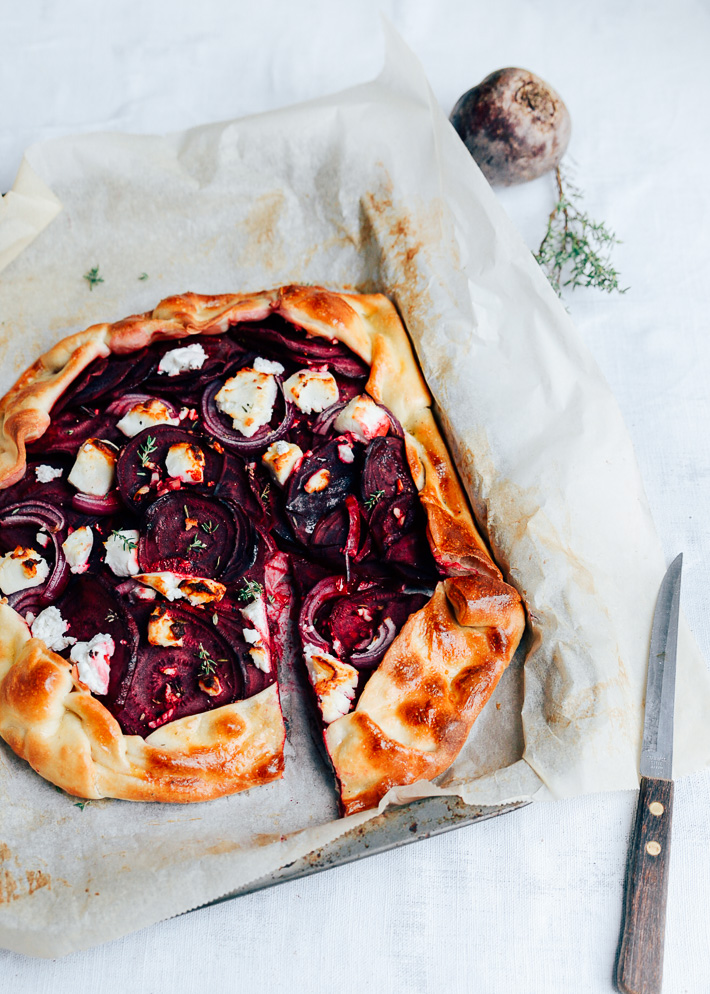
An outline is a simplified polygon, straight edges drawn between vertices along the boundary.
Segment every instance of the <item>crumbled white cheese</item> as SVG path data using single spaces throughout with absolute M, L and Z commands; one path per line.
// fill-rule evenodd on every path
M 114 485 L 116 457 L 118 450 L 112 443 L 96 438 L 91 438 L 86 440 L 79 450 L 74 464 L 68 477 L 68 482 L 82 493 L 94 496 L 105 496 Z
M 328 724 L 349 712 L 354 698 L 359 676 L 357 669 L 312 645 L 305 645 L 304 655 L 310 680 L 316 692 L 324 723 Z
M 263 426 L 270 422 L 277 395 L 277 384 L 273 375 L 256 371 L 250 368 L 243 368 L 226 381 L 215 397 L 217 408 L 223 413 L 232 418 L 233 427 L 246 437 L 250 438 Z
M 333 426 L 336 432 L 353 434 L 358 440 L 367 442 L 378 436 L 387 435 L 392 424 L 386 412 L 380 407 L 366 394 L 361 394 L 350 401 L 338 414 L 334 421 Z
M 49 574 L 49 565 L 34 549 L 18 546 L 12 551 L 7 552 L 0 560 L 0 590 L 6 595 L 41 585 Z
M 61 545 L 71 572 L 80 574 L 86 572 L 93 545 L 94 537 L 91 527 L 86 526 L 75 529 Z
M 45 464 L 36 466 L 35 470 L 36 480 L 40 483 L 47 483 L 57 478 L 61 477 L 63 473 L 63 469 L 59 468 L 55 468 Z
M 78 642 L 72 647 L 69 659 L 77 664 L 79 679 L 94 693 L 102 695 L 107 693 L 109 685 L 110 669 L 110 658 L 114 655 L 115 645 L 111 636 L 100 632 L 88 642 Z
M 116 576 L 133 576 L 139 573 L 138 557 L 137 553 L 139 537 L 139 532 L 135 529 L 120 529 L 112 532 L 108 539 L 103 543 L 106 550 L 105 563 Z
M 184 483 L 202 483 L 204 479 L 205 456 L 203 451 L 199 446 L 185 442 L 181 442 L 171 446 L 168 451 L 166 458 L 166 468 L 169 476 L 179 480 Z
M 340 444 L 337 449 L 339 458 L 343 463 L 350 464 L 354 461 L 354 450 L 349 444 Z
M 279 375 L 284 372 L 284 366 L 279 362 L 265 359 L 261 357 L 256 357 L 253 363 L 253 369 L 258 372 Z
M 247 605 L 239 609 L 242 616 L 252 627 L 244 627 L 243 632 L 243 637 L 252 647 L 249 651 L 254 665 L 263 672 L 267 673 L 271 672 L 271 663 L 269 647 L 270 643 L 265 598 L 260 594 Z
M 223 597 L 226 591 L 226 587 L 217 581 L 202 577 L 194 577 L 168 571 L 138 574 L 134 577 L 140 582 L 156 590 L 170 601 L 184 598 L 194 606 L 219 602 Z
M 154 610 L 149 619 L 148 626 L 148 642 L 153 645 L 167 647 L 182 647 L 184 643 L 184 624 L 172 616 L 167 608 L 159 607 Z
M 46 532 L 41 530 L 35 535 L 35 540 L 41 547 L 46 548 L 50 544 L 51 540 L 49 534 Z
M 117 423 L 116 427 L 125 435 L 130 438 L 147 428 L 164 424 L 176 426 L 180 423 L 179 418 L 172 417 L 170 409 L 164 402 L 155 397 L 147 401 L 140 402 L 132 406 L 127 412 Z
M 262 456 L 262 461 L 269 470 L 272 476 L 280 485 L 284 485 L 293 471 L 299 466 L 304 454 L 298 445 L 282 440 L 278 440 L 270 445 Z
M 158 373 L 167 375 L 171 377 L 186 371 L 191 371 L 200 369 L 207 358 L 207 354 L 202 346 L 196 342 L 189 345 L 174 349 L 165 353 L 158 366 Z
M 304 485 L 304 490 L 309 494 L 322 491 L 329 485 L 330 479 L 330 472 L 324 468 L 317 471 L 308 478 Z
M 319 413 L 336 403 L 339 398 L 338 386 L 333 376 L 329 372 L 309 369 L 302 369 L 290 376 L 284 383 L 284 394 L 287 400 L 291 401 L 304 413 Z
M 69 626 L 67 621 L 63 618 L 59 609 L 55 606 L 49 606 L 40 612 L 31 625 L 31 633 L 34 638 L 42 639 L 49 650 L 60 652 L 70 645 L 75 643 L 76 639 L 65 634 Z

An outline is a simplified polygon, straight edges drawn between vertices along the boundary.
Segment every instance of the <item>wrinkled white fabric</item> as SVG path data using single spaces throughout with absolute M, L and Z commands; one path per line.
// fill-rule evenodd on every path
M 710 579 L 707 520 L 710 509 L 710 333 L 707 316 L 710 200 L 706 178 L 710 133 L 704 83 L 710 28 L 707 5 L 683 0 L 675 4 L 600 1 L 582 9 L 557 0 L 495 4 L 453 2 L 264 4 L 128 2 L 114 8 L 71 0 L 59 6 L 31 3 L 3 11 L 3 58 L 0 65 L 4 128 L 0 132 L 0 188 L 10 188 L 26 144 L 58 135 L 94 130 L 163 131 L 283 105 L 373 77 L 383 58 L 377 10 L 384 10 L 421 59 L 437 96 L 447 112 L 460 93 L 495 68 L 516 63 L 534 70 L 558 87 L 571 110 L 574 127 L 571 151 L 591 216 L 605 219 L 623 239 L 614 256 L 629 292 L 621 298 L 580 291 L 566 298 L 572 317 L 616 393 L 634 442 L 649 499 L 668 559 L 684 551 L 683 607 L 706 659 L 710 640 L 706 593 Z M 84 989 L 106 992 L 349 991 L 437 992 L 609 992 L 620 919 L 626 841 L 636 803 L 633 794 L 612 794 L 542 805 L 360 863 L 163 923 L 131 937 L 51 964 L 0 951 L 0 970 L 15 991 L 45 993 Z M 666 945 L 665 993 L 710 990 L 707 895 L 710 884 L 707 819 L 710 775 L 697 775 L 677 783 Z M 498 194 L 532 247 L 538 245 L 553 198 L 552 182 L 547 178 Z

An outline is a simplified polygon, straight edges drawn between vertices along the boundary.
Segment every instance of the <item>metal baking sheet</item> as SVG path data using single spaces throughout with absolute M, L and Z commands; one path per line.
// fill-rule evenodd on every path
M 240 896 L 352 862 L 408 844 L 526 807 L 531 802 L 525 801 L 498 806 L 485 806 L 467 805 L 459 797 L 429 797 L 403 806 L 390 808 L 370 821 L 347 832 L 331 843 L 265 876 L 199 907 L 208 907 L 234 899 Z

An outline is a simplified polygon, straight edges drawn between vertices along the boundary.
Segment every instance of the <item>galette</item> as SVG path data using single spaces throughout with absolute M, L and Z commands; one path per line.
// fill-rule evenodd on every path
M 171 296 L 149 312 L 68 336 L 33 364 L 0 402 L 0 737 L 42 776 L 75 796 L 175 802 L 202 801 L 271 782 L 283 776 L 285 728 L 279 697 L 279 674 L 294 665 L 334 774 L 344 814 L 376 806 L 391 787 L 431 779 L 449 768 L 516 650 L 526 622 L 520 596 L 501 576 L 476 528 L 459 478 L 431 410 L 431 399 L 397 310 L 385 296 L 331 292 L 320 287 L 288 286 L 257 293 Z M 285 651 L 295 633 L 296 652 Z

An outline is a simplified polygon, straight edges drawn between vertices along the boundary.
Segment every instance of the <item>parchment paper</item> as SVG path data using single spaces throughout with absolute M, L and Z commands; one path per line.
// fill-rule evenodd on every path
M 453 766 L 438 782 L 396 791 L 384 802 L 444 791 L 483 804 L 636 787 L 641 735 L 641 713 L 652 612 L 664 566 L 630 443 L 615 401 L 563 309 L 433 97 L 419 64 L 391 33 L 385 70 L 375 82 L 287 110 L 162 137 L 91 135 L 49 142 L 29 149 L 14 189 L 0 204 L 0 342 L 3 354 L 2 392 L 37 355 L 70 331 L 152 308 L 162 296 L 180 292 L 220 293 L 297 282 L 388 293 L 402 312 L 469 495 L 498 561 L 525 597 L 531 621 L 524 674 L 520 651 Z M 289 735 L 284 781 L 208 804 L 171 806 L 105 800 L 81 806 L 49 785 L 0 744 L 0 944 L 21 952 L 52 957 L 107 940 L 218 897 L 314 849 L 373 814 L 338 820 L 332 781 L 315 745 L 288 657 L 280 671 Z M 677 775 L 710 764 L 710 679 L 685 625 L 679 645 L 675 768 Z M 97 264 L 105 281 L 90 292 L 82 274 Z

